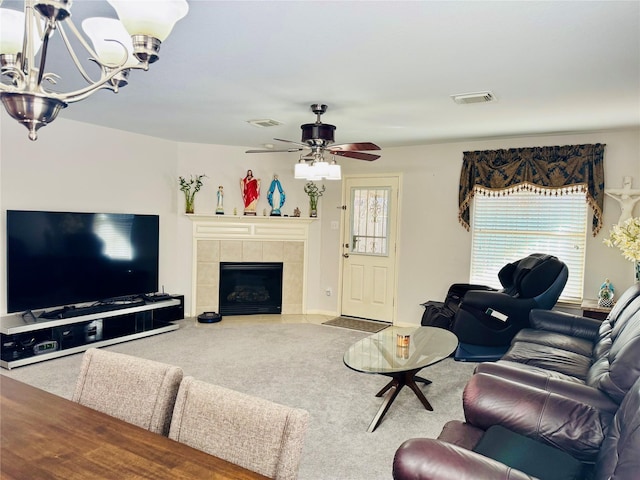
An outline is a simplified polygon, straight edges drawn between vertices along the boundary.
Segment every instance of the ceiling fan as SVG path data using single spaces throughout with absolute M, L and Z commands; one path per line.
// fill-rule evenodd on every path
M 380 150 L 380 147 L 373 143 L 367 142 L 349 143 L 334 145 L 334 133 L 337 126 L 326 124 L 321 122 L 321 116 L 327 111 L 327 105 L 321 104 L 312 104 L 311 109 L 317 116 L 316 122 L 301 125 L 302 134 L 302 138 L 301 142 L 286 140 L 275 138 L 275 140 L 292 144 L 297 146 L 291 148 L 276 150 L 272 149 L 264 150 L 247 150 L 246 153 L 296 152 L 308 150 L 311 152 L 301 156 L 301 160 L 316 161 L 322 161 L 325 152 L 335 155 L 368 161 L 373 161 L 381 157 L 379 155 L 368 153 L 365 151 Z

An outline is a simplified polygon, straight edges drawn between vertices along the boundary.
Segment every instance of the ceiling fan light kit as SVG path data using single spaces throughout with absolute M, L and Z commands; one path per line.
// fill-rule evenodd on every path
M 287 140 L 275 138 L 275 140 L 296 145 L 290 148 L 277 150 L 272 149 L 266 150 L 247 150 L 246 153 L 298 152 L 305 150 L 311 150 L 306 154 L 300 156 L 299 162 L 294 166 L 294 179 L 317 180 L 341 180 L 341 168 L 334 159 L 336 155 L 360 160 L 371 161 L 378 159 L 380 155 L 368 153 L 365 151 L 380 150 L 379 146 L 370 142 L 363 142 L 333 145 L 336 126 L 321 122 L 321 115 L 325 113 L 328 105 L 320 104 L 311 104 L 311 111 L 317 115 L 316 122 L 301 125 L 302 135 L 301 142 Z M 334 156 L 330 164 L 324 157 L 325 152 Z
M 331 163 L 323 161 L 314 162 L 309 164 L 304 158 L 301 158 L 299 162 L 295 165 L 294 172 L 294 179 L 302 179 L 310 181 L 331 180 L 341 180 L 341 168 L 334 159 Z
M 24 0 L 24 12 L 0 7 L 0 98 L 8 114 L 28 128 L 30 140 L 37 140 L 37 130 L 54 120 L 61 109 L 66 108 L 68 104 L 85 99 L 100 89 L 108 89 L 117 93 L 119 88 L 127 84 L 129 69 L 148 70 L 150 64 L 158 60 L 161 42 L 167 38 L 177 21 L 186 15 L 189 7 L 186 0 L 162 0 L 152 1 L 107 0 L 115 10 L 120 20 L 101 18 L 86 19 L 81 26 L 93 44 L 93 49 L 70 19 L 72 0 Z M 44 82 L 56 84 L 57 74 L 45 72 L 49 41 L 55 30 L 59 33 L 69 54 L 77 69 L 88 85 L 75 91 L 63 93 L 47 89 Z M 90 60 L 100 67 L 100 76 L 96 81 L 91 78 L 80 63 L 70 41 L 67 29 L 90 55 Z

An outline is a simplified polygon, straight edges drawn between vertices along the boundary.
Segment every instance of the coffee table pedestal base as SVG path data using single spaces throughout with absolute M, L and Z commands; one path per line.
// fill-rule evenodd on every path
M 372 433 L 377 427 L 400 391 L 405 385 L 412 389 L 415 394 L 427 410 L 433 411 L 433 408 L 424 395 L 416 383 L 418 381 L 429 385 L 432 381 L 416 376 L 416 374 L 420 369 L 416 369 L 403 372 L 382 375 L 393 377 L 391 381 L 376 394 L 376 397 L 381 397 L 387 392 L 382 404 L 373 419 L 367 431 Z

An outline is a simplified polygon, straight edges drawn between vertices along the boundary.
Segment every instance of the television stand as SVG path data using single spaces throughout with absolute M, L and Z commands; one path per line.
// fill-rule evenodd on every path
M 8 369 L 82 352 L 91 347 L 101 347 L 176 330 L 180 327 L 172 322 L 184 318 L 184 296 L 169 296 L 165 300 L 145 301 L 114 310 L 89 313 L 81 307 L 76 308 L 80 315 L 64 317 L 57 315 L 51 319 L 43 317 L 41 312 L 35 315 L 35 321 L 25 319 L 21 313 L 0 317 L 0 367 Z M 120 303 L 114 306 L 123 307 Z
M 126 304 L 120 303 L 103 303 L 82 307 L 78 307 L 72 306 L 41 313 L 38 318 L 45 319 L 64 319 L 82 316 L 85 316 L 96 313 L 100 314 L 108 311 L 121 310 L 132 307 L 145 305 L 147 303 L 141 299 L 137 301 L 132 301 Z

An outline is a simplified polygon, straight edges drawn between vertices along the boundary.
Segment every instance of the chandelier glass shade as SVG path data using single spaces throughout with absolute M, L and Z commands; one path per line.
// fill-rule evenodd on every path
M 70 19 L 72 0 L 25 0 L 23 12 L 7 8 L 0 8 L 0 98 L 8 114 L 28 128 L 30 140 L 36 140 L 38 129 L 53 121 L 61 109 L 66 108 L 68 104 L 82 100 L 102 89 L 108 89 L 117 93 L 119 88 L 125 86 L 131 69 L 148 70 L 150 64 L 158 59 L 160 45 L 171 32 L 176 22 L 188 14 L 187 0 L 108 0 L 120 19 L 92 18 L 82 22 L 83 29 L 90 42 L 86 40 Z M 54 73 L 45 72 L 49 41 L 54 32 L 58 32 L 75 66 L 87 85 L 71 92 L 58 92 L 51 88 L 60 77 Z M 89 55 L 92 62 L 98 66 L 99 76 L 92 78 L 79 61 L 71 41 L 73 37 Z
M 86 18 L 82 23 L 82 28 L 91 41 L 94 49 L 100 61 L 106 65 L 118 66 L 123 60 L 124 52 L 122 47 L 126 47 L 126 57 L 125 65 L 129 67 L 136 65 L 139 61 L 134 55 L 132 39 L 122 23 L 118 20 L 110 18 L 98 17 Z
M 25 31 L 25 16 L 24 12 L 13 10 L 6 8 L 0 8 L 0 53 L 5 52 L 11 52 L 16 54 L 22 50 Z M 37 24 L 32 25 L 32 44 L 36 53 L 40 48 L 42 42 L 37 33 Z
M 171 1 L 141 0 L 107 0 L 109 4 L 113 7 L 124 26 L 131 36 L 142 35 L 156 38 L 162 42 L 169 36 L 176 22 L 187 14 L 188 10 L 188 5 L 186 1 Z

